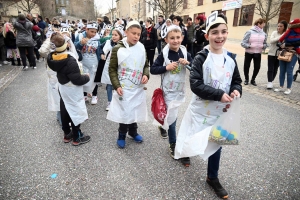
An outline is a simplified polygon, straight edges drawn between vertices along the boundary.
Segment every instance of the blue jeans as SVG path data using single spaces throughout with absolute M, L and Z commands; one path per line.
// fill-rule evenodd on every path
M 279 60 L 280 72 L 279 77 L 280 87 L 282 87 L 284 86 L 285 78 L 285 74 L 287 74 L 287 88 L 290 89 L 292 85 L 293 79 L 293 70 L 295 65 L 297 61 L 297 56 L 295 55 L 293 55 L 292 60 L 290 62 L 286 62 L 281 60 Z
M 161 40 L 157 40 L 157 44 L 158 54 L 162 53 L 161 52 Z
M 220 161 L 221 151 L 222 147 L 220 147 L 217 151 L 208 158 L 207 176 L 209 178 L 218 178 L 218 173 Z
M 112 100 L 112 93 L 113 89 L 112 85 L 108 84 L 106 86 L 107 95 L 108 101 L 109 102 L 113 101 Z
M 172 144 L 172 143 L 176 143 L 176 123 L 177 119 L 176 118 L 175 122 L 170 125 L 168 131 L 169 143 Z

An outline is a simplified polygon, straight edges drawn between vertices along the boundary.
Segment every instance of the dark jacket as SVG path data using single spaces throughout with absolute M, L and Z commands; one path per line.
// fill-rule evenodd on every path
M 5 36 L 4 41 L 6 48 L 10 49 L 14 49 L 18 48 L 16 46 L 16 38 L 14 34 L 12 34 L 14 33 L 10 31 L 6 33 L 6 38 Z
M 225 92 L 224 91 L 220 89 L 216 89 L 210 86 L 204 84 L 203 75 L 203 64 L 205 61 L 207 57 L 208 52 L 204 49 L 196 54 L 191 67 L 190 76 L 190 87 L 193 93 L 205 100 L 207 100 L 220 101 L 222 97 Z M 242 88 L 241 84 L 242 82 L 238 68 L 236 61 L 234 60 L 236 64 L 232 77 L 231 85 L 230 88 L 229 95 L 235 90 L 239 91 L 240 95 L 242 95 Z
M 114 89 L 116 89 L 120 87 L 121 87 L 120 82 L 118 76 L 118 60 L 117 53 L 120 48 L 125 48 L 125 47 L 122 41 L 119 41 L 117 45 L 113 48 L 111 52 L 111 56 L 109 68 L 109 73 L 110 79 L 112 83 L 112 87 L 113 85 Z M 148 80 L 150 75 L 149 72 L 149 64 L 147 58 L 143 69 L 143 77 L 145 74 L 148 78 Z
M 203 46 L 202 47 L 207 45 L 208 43 L 208 42 L 205 37 L 205 33 L 202 31 L 206 29 L 205 28 L 201 26 L 197 25 L 196 27 L 195 25 L 195 42 L 194 40 L 195 45 L 199 46 Z
M 141 37 L 141 41 L 144 45 L 146 49 L 155 49 L 157 46 L 157 31 L 152 25 L 151 27 L 147 28 L 146 27 L 142 33 Z M 149 35 L 149 40 L 147 40 L 147 39 Z
M 13 23 L 13 25 L 17 32 L 16 39 L 16 45 L 19 47 L 31 47 L 35 46 L 34 40 L 32 36 L 32 29 L 33 25 L 30 21 L 26 20 L 27 21 L 18 21 Z
M 3 33 L 1 31 L 0 33 L 0 47 L 4 46 L 5 45 Z M 0 53 L 0 55 L 1 55 L 1 54 Z
M 189 41 L 187 30 L 186 31 L 185 27 L 181 27 L 182 33 L 182 34 L 184 37 L 182 42 L 181 45 L 186 46 L 188 43 L 188 39 Z
M 75 85 L 80 86 L 86 84 L 90 80 L 88 76 L 86 75 L 81 75 L 76 59 L 68 54 L 67 53 L 57 54 L 54 52 L 48 55 L 47 62 L 48 65 L 52 70 L 57 72 L 57 74 L 58 82 L 63 85 L 69 82 L 70 81 Z
M 162 53 L 160 54 L 159 54 L 154 63 L 150 68 L 150 73 L 153 74 L 163 74 L 163 73 L 167 72 L 166 67 L 165 65 L 164 67 L 164 58 Z M 184 58 L 184 56 L 181 50 L 180 48 L 178 52 L 172 51 L 174 50 L 169 50 L 168 59 L 174 61 L 178 61 L 180 57 L 181 58 Z M 187 59 L 191 64 L 192 60 L 192 57 L 191 57 L 190 53 L 187 52 Z

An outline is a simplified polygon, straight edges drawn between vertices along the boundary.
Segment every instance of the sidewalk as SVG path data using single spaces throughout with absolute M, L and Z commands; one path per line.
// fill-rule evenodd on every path
M 22 66 L 15 66 L 2 64 L 2 66 L 0 68 L 0 93 L 4 91 L 4 90 L 18 75 L 22 69 Z

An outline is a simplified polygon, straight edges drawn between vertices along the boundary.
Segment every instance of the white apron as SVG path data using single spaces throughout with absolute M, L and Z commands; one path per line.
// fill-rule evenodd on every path
M 97 51 L 99 44 L 99 37 L 97 33 L 96 36 L 92 38 L 88 41 L 86 45 L 84 45 L 81 51 L 82 53 L 82 57 L 83 57 L 81 62 L 82 62 L 84 73 L 89 73 L 90 81 L 84 85 L 83 86 L 83 91 L 88 93 L 92 93 L 96 85 L 96 84 L 94 81 L 96 73 L 98 66 L 98 59 L 96 51 Z M 79 36 L 79 40 L 81 40 L 83 38 L 83 34 L 80 34 Z
M 184 157 L 189 157 L 199 155 L 205 160 L 219 149 L 220 145 L 208 141 L 209 135 L 211 131 L 212 126 L 217 120 L 223 112 L 223 108 L 225 107 L 227 103 L 222 103 L 218 101 L 214 101 L 204 100 L 194 94 L 193 93 L 192 99 L 186 112 L 183 118 L 179 131 L 176 144 L 175 153 L 175 158 L 178 159 Z M 208 53 L 207 57 L 202 67 L 203 69 L 203 74 L 204 84 L 224 91 L 228 94 L 229 93 L 232 76 L 235 66 L 234 60 L 227 55 L 227 51 L 223 48 L 223 55 L 225 59 L 224 68 L 215 67 L 212 59 L 210 53 Z M 209 48 L 208 46 L 205 48 Z
M 127 43 L 127 38 L 125 38 L 122 40 L 125 48 L 120 48 L 117 53 L 118 59 L 118 75 L 121 86 L 123 90 L 123 95 L 121 98 L 114 90 L 112 99 L 109 110 L 107 115 L 107 119 L 118 123 L 131 124 L 137 122 L 143 122 L 148 121 L 147 105 L 146 100 L 146 93 L 144 89 L 144 85 L 141 82 L 143 74 L 143 71 L 146 60 L 145 50 L 143 45 L 139 42 L 135 45 L 130 47 Z M 142 56 L 135 56 L 140 55 Z
M 162 74 L 164 98 L 165 102 L 167 106 L 167 114 L 164 120 L 163 128 L 164 130 L 168 130 L 170 125 L 175 122 L 176 118 L 177 120 L 179 106 L 183 103 L 185 102 L 185 82 L 186 68 L 180 64 L 179 64 L 177 69 L 173 71 L 167 71 L 166 73 Z M 164 61 L 164 67 L 172 62 L 168 59 L 169 48 L 169 44 L 168 44 L 164 47 L 163 51 Z M 180 46 L 180 48 L 183 54 L 185 59 L 187 60 L 187 51 L 185 47 L 184 46 Z
M 101 78 L 101 83 L 108 84 L 112 85 L 109 75 L 109 67 L 111 55 L 112 46 L 111 45 L 111 41 L 109 40 L 107 40 L 104 47 L 103 46 L 103 51 L 105 55 L 106 59 L 106 60 L 103 70 Z
M 58 84 L 57 73 L 49 68 L 50 67 L 47 67 L 48 83 L 48 111 L 60 111 L 60 96 L 58 90 Z

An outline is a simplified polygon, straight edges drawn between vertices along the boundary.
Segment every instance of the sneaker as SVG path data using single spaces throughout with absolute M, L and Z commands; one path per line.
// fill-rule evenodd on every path
M 89 100 L 87 96 L 84 96 L 84 101 L 88 101 Z
M 7 61 L 3 61 L 3 64 L 8 65 L 12 64 L 11 63 Z
M 190 165 L 190 158 L 188 157 L 184 157 L 180 159 L 181 163 L 186 167 L 189 167 Z
M 97 96 L 92 96 L 91 104 L 93 105 L 97 104 L 98 99 Z
M 273 86 L 272 82 L 268 82 L 267 87 L 267 89 L 272 89 L 273 87 Z
M 287 95 L 291 93 L 291 89 L 288 89 L 283 93 Z
M 212 187 L 217 196 L 223 199 L 228 199 L 228 194 L 226 190 L 224 189 L 220 183 L 218 178 L 212 179 L 207 178 L 206 181 L 208 184 L 209 185 Z
M 246 79 L 244 82 L 244 85 L 248 85 L 249 83 L 248 79 L 247 81 Z
M 80 146 L 78 145 L 84 144 L 90 141 L 90 136 L 82 136 L 84 137 L 78 138 L 75 142 L 73 139 L 72 145 L 75 146 Z
M 130 135 L 134 140 L 135 142 L 139 143 L 143 142 L 143 137 L 141 135 L 137 134 L 134 136 L 134 137 Z
M 160 126 L 157 128 L 160 130 L 161 136 L 163 139 L 167 139 L 168 138 L 168 134 L 166 130 L 165 130 Z
M 119 133 L 118 139 L 117 140 L 117 144 L 119 148 L 124 148 L 126 144 L 125 140 L 126 136 L 126 133 L 124 134 Z
M 0 68 L 2 65 L 3 64 L 0 64 Z
M 283 88 L 279 87 L 281 88 L 278 88 L 274 89 L 274 92 L 281 92 Z
M 253 86 L 257 86 L 256 82 L 254 81 L 256 80 L 251 80 L 251 82 L 250 82 Z
M 174 155 L 176 143 L 171 143 L 169 146 L 170 155 L 174 160 Z
M 36 66 L 32 66 L 33 70 L 34 69 L 38 68 Z
M 65 134 L 64 137 L 64 143 L 68 143 L 72 141 L 73 137 L 73 133 L 71 130 L 69 134 Z
M 107 102 L 106 111 L 109 111 L 110 107 L 110 102 Z
M 28 66 L 26 66 L 22 68 L 24 69 L 22 70 L 27 70 L 28 68 Z

